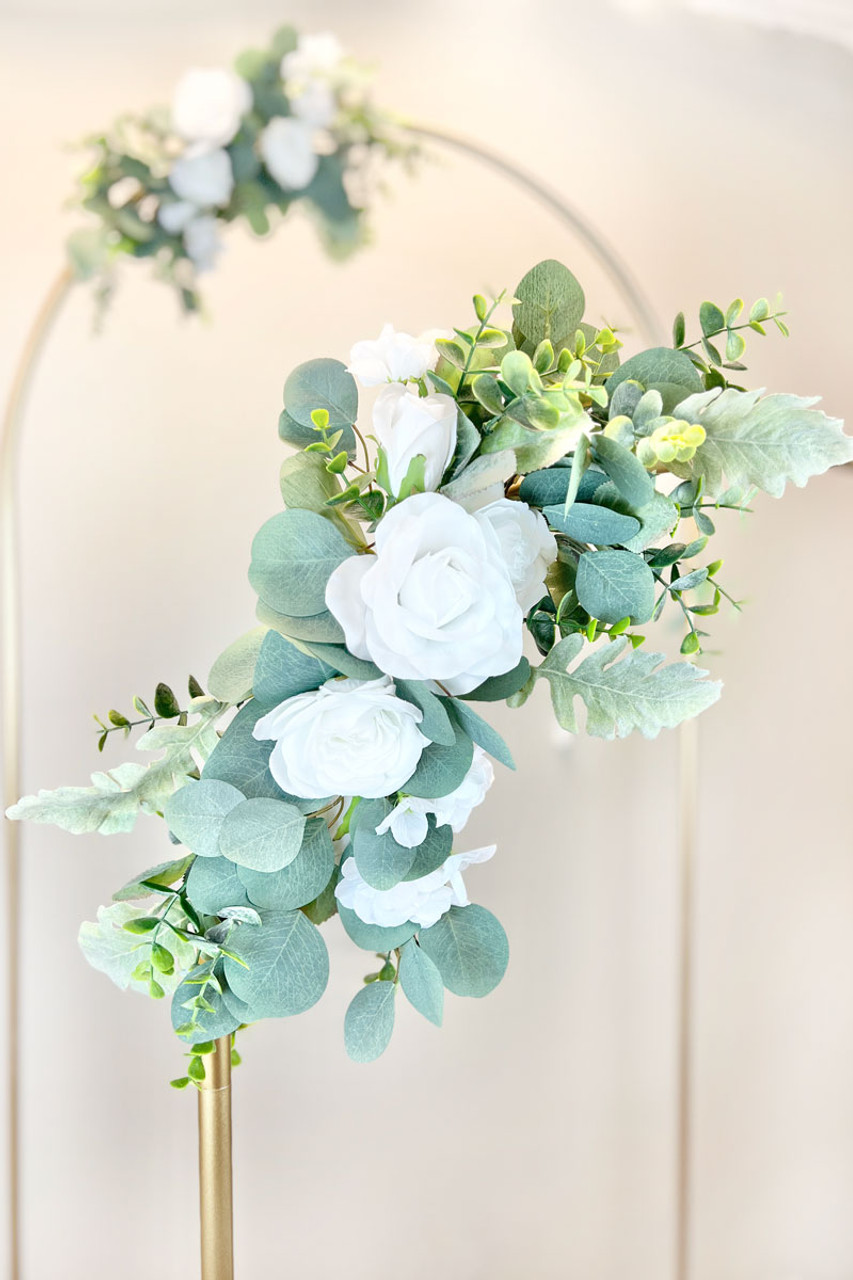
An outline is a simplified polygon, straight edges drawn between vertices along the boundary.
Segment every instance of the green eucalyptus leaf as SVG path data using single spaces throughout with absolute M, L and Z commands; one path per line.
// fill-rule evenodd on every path
M 258 626 L 237 639 L 223 651 L 213 664 L 208 679 L 208 687 L 212 696 L 225 703 L 236 704 L 251 695 L 253 674 L 258 655 L 269 628 Z
M 397 696 L 413 704 L 423 712 L 423 718 L 418 728 L 431 742 L 453 747 L 457 738 L 450 720 L 446 706 L 447 700 L 439 697 L 431 692 L 425 682 L 396 678 L 395 685 Z
M 296 807 L 280 800 L 267 798 L 245 799 L 225 816 L 219 836 L 219 853 L 239 866 L 262 872 L 278 871 L 290 864 L 297 856 L 302 844 L 306 818 Z
M 239 865 L 237 874 L 253 904 L 258 908 L 283 912 L 307 906 L 319 897 L 328 884 L 335 867 L 334 849 L 330 833 L 323 818 L 311 818 L 306 823 L 302 845 L 296 858 L 285 867 L 274 872 L 262 872 Z
M 205 915 L 217 915 L 222 907 L 251 906 L 245 888 L 239 879 L 234 863 L 222 857 L 196 859 L 188 874 L 186 887 L 189 900 L 198 913 Z
M 164 817 L 170 830 L 176 838 L 196 855 L 205 858 L 216 858 L 219 853 L 219 836 L 226 815 L 244 801 L 245 797 L 241 791 L 227 782 L 205 778 L 200 781 L 191 781 L 169 798 L 164 807 Z
M 204 998 L 211 1006 L 211 1010 L 197 1009 L 197 1024 L 193 1031 L 182 1034 L 180 1038 L 189 1044 L 201 1043 L 230 1035 L 241 1025 L 241 1019 L 235 1016 L 225 1004 L 221 994 L 208 985 Z M 185 1003 L 197 995 L 199 991 L 199 986 L 184 981 L 176 989 L 172 1000 L 171 1011 L 172 1024 L 175 1030 L 187 1024 L 191 1016 L 190 1012 L 184 1007 Z
M 111 896 L 114 902 L 122 902 L 143 899 L 151 896 L 153 886 L 168 887 L 183 879 L 193 862 L 193 854 L 180 859 L 160 864 L 136 876 Z
M 225 977 L 236 996 L 247 1003 L 257 1018 L 295 1016 L 313 1006 L 321 997 L 327 985 L 329 968 L 328 954 L 320 933 L 300 910 L 287 912 L 262 911 L 262 926 L 256 927 L 242 926 L 236 930 L 229 947 L 240 960 L 225 959 Z
M 325 587 L 333 570 L 353 553 L 353 549 L 331 523 L 314 512 L 296 509 L 279 513 L 264 524 L 253 541 L 249 580 L 263 602 L 276 612 L 303 618 L 325 611 Z
M 473 690 L 461 696 L 465 701 L 502 701 L 518 691 L 528 681 L 530 674 L 530 664 L 526 658 L 522 657 L 517 666 L 505 674 L 489 678 Z
M 398 844 L 390 830 L 378 835 L 376 830 L 395 806 L 388 799 L 362 800 L 357 810 L 352 827 L 352 849 L 358 871 L 367 884 L 380 891 L 391 889 L 406 877 L 415 858 L 416 850 Z
M 394 1026 L 394 1005 L 396 985 L 393 981 L 378 981 L 363 987 L 355 996 L 346 1011 L 344 1029 L 346 1051 L 352 1061 L 360 1063 L 372 1062 L 381 1056 L 389 1044 Z
M 436 924 L 418 934 L 420 947 L 437 968 L 447 989 L 457 995 L 478 998 L 486 996 L 499 984 L 507 968 L 509 951 L 506 935 L 497 918 L 483 907 L 473 904 L 463 907 L 453 906 Z
M 256 612 L 259 621 L 287 638 L 306 644 L 322 643 L 327 644 L 341 644 L 344 640 L 344 633 L 338 622 L 328 610 L 324 610 L 318 614 L 301 617 L 284 615 L 272 609 L 262 601 L 259 601 Z
M 624 362 L 607 380 L 605 384 L 608 395 L 612 397 L 618 386 L 628 380 L 637 382 L 645 390 L 659 390 L 663 400 L 663 413 L 672 413 L 676 405 L 688 395 L 703 390 L 702 379 L 690 358 L 684 352 L 662 347 L 658 347 L 640 353 Z
M 284 403 L 289 416 L 303 427 L 312 428 L 311 414 L 319 408 L 329 413 L 328 429 L 332 431 L 349 428 L 356 422 L 358 413 L 358 393 L 356 381 L 340 360 L 326 358 L 310 360 L 297 366 L 288 377 L 284 386 Z M 313 439 L 321 438 L 314 432 Z
M 427 818 L 428 826 L 427 835 L 422 843 L 413 850 L 414 858 L 407 872 L 403 878 L 406 881 L 416 880 L 430 874 L 441 866 L 451 854 L 454 836 L 452 829 L 448 824 L 437 825 L 435 815 L 430 813 Z
M 252 681 L 256 706 L 269 709 L 296 695 L 316 689 L 336 674 L 336 668 L 301 650 L 275 630 L 268 630 L 264 636 L 257 658 Z
M 578 560 L 575 589 L 579 602 L 589 615 L 605 623 L 616 623 L 629 615 L 633 624 L 641 624 L 650 618 L 654 609 L 655 581 L 652 572 L 641 556 L 620 549 L 585 552 Z
M 400 984 L 405 995 L 414 1008 L 435 1025 L 440 1027 L 443 1021 L 444 987 L 440 972 L 434 963 L 412 939 L 401 949 L 399 968 Z
M 422 798 L 438 798 L 449 794 L 459 786 L 470 768 L 473 758 L 473 741 L 457 721 L 454 725 L 454 744 L 450 746 L 434 742 L 423 751 L 415 772 L 402 788 L 406 793 Z
M 365 923 L 350 909 L 338 904 L 338 913 L 345 931 L 354 944 L 365 951 L 376 953 L 386 953 L 402 945 L 414 936 L 418 926 L 411 922 L 392 927 L 384 927 Z
M 614 440 L 604 435 L 596 435 L 592 443 L 598 460 L 613 483 L 632 508 L 641 508 L 652 501 L 654 493 L 654 484 L 650 475 L 636 456 L 628 449 Z
M 486 721 L 464 702 L 455 698 L 450 701 L 452 714 L 467 736 L 495 759 L 514 771 L 515 765 L 511 752 L 500 734 Z
M 566 516 L 563 506 L 552 506 L 543 508 L 543 512 L 551 527 L 557 532 L 563 533 L 577 541 L 600 546 L 613 546 L 622 544 L 640 531 L 640 521 L 631 516 L 624 515 L 600 505 L 575 502 Z
M 532 268 L 523 278 L 515 290 L 516 301 L 513 305 L 513 333 L 520 349 L 532 356 L 541 342 L 548 340 L 556 353 L 571 343 L 582 320 L 585 307 L 584 293 L 578 281 L 566 267 L 554 260 L 545 260 Z

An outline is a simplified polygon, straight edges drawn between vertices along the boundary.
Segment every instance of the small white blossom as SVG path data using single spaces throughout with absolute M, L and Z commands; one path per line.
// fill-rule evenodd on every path
M 172 105 L 172 121 L 176 132 L 187 141 L 201 143 L 214 147 L 222 147 L 231 141 L 239 130 L 242 118 L 252 107 L 252 93 L 248 83 L 231 70 L 219 68 L 192 68 L 182 76 L 175 89 Z
M 383 387 L 374 403 L 373 418 L 374 434 L 386 457 L 391 493 L 398 495 L 411 463 L 418 456 L 424 456 L 424 489 L 430 492 L 439 488 L 444 472 L 454 456 L 457 439 L 457 406 L 453 398 L 445 394 L 422 396 L 404 384 L 395 383 Z
M 446 331 L 432 330 L 416 338 L 404 332 L 397 332 L 391 324 L 385 324 L 376 340 L 362 340 L 352 346 L 348 368 L 364 388 L 382 385 L 387 382 L 403 382 L 420 379 L 429 371 L 434 369 L 438 359 L 438 352 L 434 344 L 437 337 L 447 336 Z
M 224 149 L 190 148 L 176 160 L 169 175 L 169 183 L 179 200 L 191 203 L 201 209 L 207 209 L 227 206 L 235 184 L 230 156 Z
M 475 744 L 472 764 L 462 782 L 454 791 L 434 800 L 405 795 L 376 829 L 377 835 L 390 831 L 397 843 L 406 848 L 414 848 L 423 843 L 428 831 L 427 815 L 434 814 L 437 826 L 449 825 L 456 834 L 464 828 L 474 808 L 482 803 L 494 780 L 494 769 L 485 751 Z
M 307 83 L 303 90 L 291 96 L 290 103 L 293 115 L 312 128 L 327 129 L 333 123 L 338 111 L 338 105 L 335 93 L 331 86 L 318 80 Z
M 268 171 L 283 190 L 292 191 L 301 190 L 308 186 L 316 174 L 320 161 L 315 151 L 312 128 L 304 121 L 291 117 L 274 117 L 266 127 L 260 137 L 260 151 Z
M 470 903 L 461 873 L 469 866 L 489 860 L 496 853 L 496 846 L 492 845 L 466 853 L 451 855 L 440 868 L 424 877 L 402 882 L 388 890 L 376 890 L 365 882 L 358 871 L 353 857 L 348 857 L 341 867 L 342 877 L 334 891 L 338 901 L 351 910 L 365 923 L 391 928 L 411 922 L 425 929 L 433 925 L 453 906 L 465 906 Z

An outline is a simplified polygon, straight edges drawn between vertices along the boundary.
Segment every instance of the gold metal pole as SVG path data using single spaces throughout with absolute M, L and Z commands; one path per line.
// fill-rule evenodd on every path
M 698 722 L 691 720 L 682 724 L 679 733 L 679 772 L 680 776 L 679 833 L 680 922 L 679 959 L 678 1080 L 676 1245 L 676 1280 L 689 1280 L 692 1174 L 692 1114 L 693 978 L 695 921 L 694 917 L 698 796 Z
M 14 374 L 3 420 L 0 448 L 0 561 L 2 572 L 2 665 L 0 669 L 0 694 L 2 701 L 3 809 L 19 799 L 21 775 L 21 669 L 19 527 L 17 500 L 17 466 L 27 395 L 37 361 L 74 278 L 68 268 L 60 273 L 46 296 L 32 326 Z M 19 1034 L 20 1016 L 20 823 L 7 823 L 6 832 L 7 923 L 6 927 L 7 1013 L 6 1042 L 8 1079 L 7 1104 L 9 1199 L 8 1273 L 10 1280 L 20 1280 L 20 1143 L 19 1110 L 20 1052 Z
M 231 1127 L 231 1036 L 226 1036 L 216 1041 L 216 1052 L 204 1058 L 206 1076 L 198 1091 L 199 1164 L 201 1245 L 201 1280 L 234 1280 Z

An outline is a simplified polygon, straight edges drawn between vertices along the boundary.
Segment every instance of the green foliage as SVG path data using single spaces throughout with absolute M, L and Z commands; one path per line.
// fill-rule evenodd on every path
M 189 872 L 186 885 L 188 897 L 197 911 L 205 915 L 216 916 L 223 908 L 251 906 L 245 887 L 238 874 L 236 865 L 225 857 L 218 856 L 214 858 L 200 858 L 194 862 Z
M 472 741 L 508 768 L 515 770 L 515 764 L 509 748 L 499 733 L 462 700 L 451 699 L 452 716 Z
M 394 1026 L 394 1002 L 397 985 L 392 981 L 377 981 L 361 989 L 352 1000 L 345 1015 L 344 1031 L 346 1051 L 352 1061 L 360 1063 L 372 1062 L 382 1055 L 389 1044 Z
M 302 844 L 296 857 L 286 866 L 274 872 L 257 871 L 238 864 L 237 875 L 244 886 L 252 904 L 260 909 L 285 912 L 308 906 L 322 894 L 329 882 L 335 867 L 334 849 L 327 825 L 323 818 L 311 818 L 306 822 Z
M 238 959 L 225 958 L 225 976 L 233 992 L 251 1008 L 253 1019 L 294 1016 L 310 1008 L 321 998 L 328 980 L 329 962 L 325 945 L 318 931 L 300 910 L 288 912 L 264 911 L 260 927 L 240 926 L 230 946 Z
M 359 872 L 368 884 L 379 890 L 388 890 L 404 879 L 414 862 L 416 850 L 399 845 L 390 831 L 378 835 L 376 829 L 393 809 L 393 803 L 386 799 L 362 800 L 351 827 L 353 855 Z
M 404 791 L 414 796 L 431 799 L 447 795 L 459 786 L 470 768 L 473 757 L 473 742 L 457 720 L 454 724 L 455 741 L 452 746 L 434 742 L 424 750 L 414 774 L 405 784 Z
M 686 396 L 704 389 L 702 379 L 690 357 L 684 353 L 667 348 L 659 347 L 645 351 L 625 361 L 614 374 L 609 377 L 605 385 L 609 396 L 613 396 L 616 389 L 627 380 L 635 381 L 645 390 L 657 390 L 662 397 L 663 412 L 670 413 Z
M 474 904 L 463 907 L 453 906 L 436 924 L 420 932 L 418 940 L 423 953 L 436 967 L 446 988 L 458 996 L 484 997 L 498 985 L 505 973 L 509 957 L 509 948 L 505 932 L 496 917 L 483 907 Z
M 115 902 L 130 901 L 148 897 L 153 891 L 171 886 L 184 878 L 193 861 L 193 854 L 179 859 L 160 864 L 133 878 L 111 896 Z
M 654 576 L 641 556 L 622 550 L 588 551 L 579 557 L 575 587 L 578 601 L 590 616 L 606 623 L 615 623 L 629 616 L 633 624 L 640 624 L 650 619 L 654 609 Z
M 251 695 L 253 675 L 258 656 L 268 631 L 267 627 L 257 626 L 231 643 L 214 662 L 208 678 L 208 686 L 212 695 L 224 703 L 238 704 Z
M 203 769 L 202 780 L 220 780 L 228 783 L 239 791 L 248 799 L 266 798 L 277 800 L 286 800 L 304 812 L 311 812 L 323 806 L 324 800 L 306 800 L 286 795 L 278 786 L 268 769 L 272 745 L 270 741 L 254 739 L 253 732 L 256 722 L 266 710 L 256 705 L 254 700 L 241 709 L 228 726 Z
M 265 523 L 253 541 L 249 580 L 263 602 L 277 612 L 302 618 L 321 613 L 325 608 L 325 588 L 332 571 L 352 554 L 352 549 L 330 522 L 313 512 L 295 509 L 277 514 Z
M 351 910 L 338 904 L 338 914 L 346 934 L 358 947 L 369 952 L 387 953 L 401 946 L 414 936 L 417 926 L 410 922 L 398 926 L 386 928 L 365 923 Z
M 209 973 L 210 965 L 203 965 L 188 975 L 174 993 L 171 1009 L 172 1027 L 185 1042 L 194 1045 L 211 1041 L 233 1033 L 241 1025 L 242 1019 L 235 1015 L 225 1004 L 222 993 L 209 985 L 205 985 L 202 993 L 198 978 Z M 193 1060 L 198 1062 L 198 1058 L 191 1058 L 190 1078 L 204 1079 L 203 1067 L 192 1067 Z M 201 998 L 202 1004 L 194 1003 Z
M 414 1008 L 435 1025 L 440 1027 L 443 1021 L 444 989 L 441 975 L 435 964 L 415 941 L 411 940 L 400 950 L 399 972 L 400 984 L 405 995 Z
M 430 691 L 425 682 L 412 680 L 395 679 L 396 695 L 418 707 L 424 713 L 419 729 L 431 742 L 450 747 L 454 746 L 456 741 L 456 733 L 445 706 L 446 700 L 438 697 Z
M 408 881 L 422 878 L 436 870 L 444 863 L 451 853 L 454 838 L 452 829 L 448 824 L 437 825 L 435 815 L 431 814 L 428 817 L 428 830 L 424 841 L 413 851 L 414 857 L 403 879 Z
M 302 845 L 306 818 L 296 807 L 280 800 L 268 798 L 244 799 L 225 815 L 219 838 L 219 849 L 222 855 L 242 867 L 261 872 L 276 872 L 289 865 L 297 856 Z
M 556 353 L 572 342 L 583 317 L 585 302 L 583 290 L 577 280 L 567 268 L 555 260 L 546 260 L 538 264 L 526 274 L 515 290 L 513 335 L 518 348 L 532 356 L 541 342 L 548 340 Z
M 334 667 L 304 652 L 274 630 L 267 630 L 259 651 L 253 675 L 253 691 L 256 705 L 269 710 L 289 698 L 317 688 L 336 673 Z
M 596 458 L 619 492 L 632 508 L 641 509 L 653 500 L 654 492 L 654 485 L 651 477 L 637 457 L 627 448 L 605 435 L 596 435 L 592 444 Z
M 199 781 L 191 781 L 169 798 L 164 807 L 163 814 L 172 834 L 198 857 L 212 858 L 220 856 L 219 839 L 225 816 L 245 800 L 243 793 L 227 782 L 205 778 Z
M 522 657 L 516 667 L 503 675 L 489 678 L 473 690 L 461 696 L 467 701 L 503 701 L 519 690 L 529 678 L 530 668 L 528 660 Z
M 600 505 L 575 502 L 567 515 L 563 506 L 551 506 L 543 508 L 543 512 L 553 530 L 564 534 L 577 541 L 598 546 L 614 546 L 622 544 L 636 535 L 641 529 L 640 521 L 632 516 L 624 515 Z
M 328 429 L 344 431 L 343 444 L 348 453 L 355 451 L 355 438 L 351 428 L 358 415 L 358 392 L 355 380 L 340 360 L 321 358 L 307 361 L 295 368 L 288 377 L 284 386 L 284 401 L 286 412 L 301 427 L 314 430 L 315 424 L 311 416 L 318 408 L 328 413 Z

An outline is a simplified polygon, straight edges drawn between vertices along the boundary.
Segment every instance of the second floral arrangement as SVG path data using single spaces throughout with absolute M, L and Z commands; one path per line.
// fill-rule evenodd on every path
M 320 358 L 299 366 L 286 380 L 279 436 L 295 449 L 280 468 L 283 508 L 264 523 L 253 542 L 249 577 L 258 597 L 258 624 L 216 660 L 205 691 L 192 679 L 185 707 L 161 684 L 152 707 L 136 698 L 136 720 L 112 710 L 100 736 L 145 726 L 137 748 L 158 757 L 93 774 L 92 784 L 21 799 L 8 816 L 108 834 L 132 829 L 140 813 L 162 816 L 177 851 L 127 884 L 80 934 L 87 958 L 120 985 L 171 998 L 174 1029 L 191 1047 L 185 1084 L 204 1079 L 206 1052 L 246 1023 L 301 1013 L 319 1000 L 328 979 L 328 955 L 319 927 L 336 915 L 354 945 L 380 958 L 345 1013 L 345 1047 L 355 1061 L 374 1060 L 390 1042 L 399 991 L 429 1020 L 440 1025 L 445 994 L 485 997 L 503 978 L 509 955 L 505 932 L 490 910 L 470 902 L 463 873 L 494 856 L 495 846 L 456 849 L 456 839 L 494 781 L 494 765 L 513 767 L 508 747 L 479 711 L 493 700 L 520 706 L 544 681 L 560 726 L 610 739 L 637 730 L 650 737 L 704 711 L 721 691 L 691 660 L 725 596 L 720 561 L 705 554 L 718 510 L 743 510 L 758 488 L 774 496 L 853 457 L 851 439 L 809 399 L 742 388 L 744 333 L 785 324 L 766 301 L 701 306 L 698 338 L 690 343 L 679 315 L 671 347 L 646 350 L 622 362 L 617 334 L 586 322 L 583 290 L 566 267 L 548 260 L 526 274 L 509 305 L 475 295 L 472 325 L 416 338 L 386 327 L 377 339 L 356 343 L 348 362 Z M 646 645 L 646 633 L 668 609 L 683 618 L 682 659 L 670 663 Z M 359 392 L 374 397 L 367 426 Z M 526 634 L 540 660 L 524 655 Z

